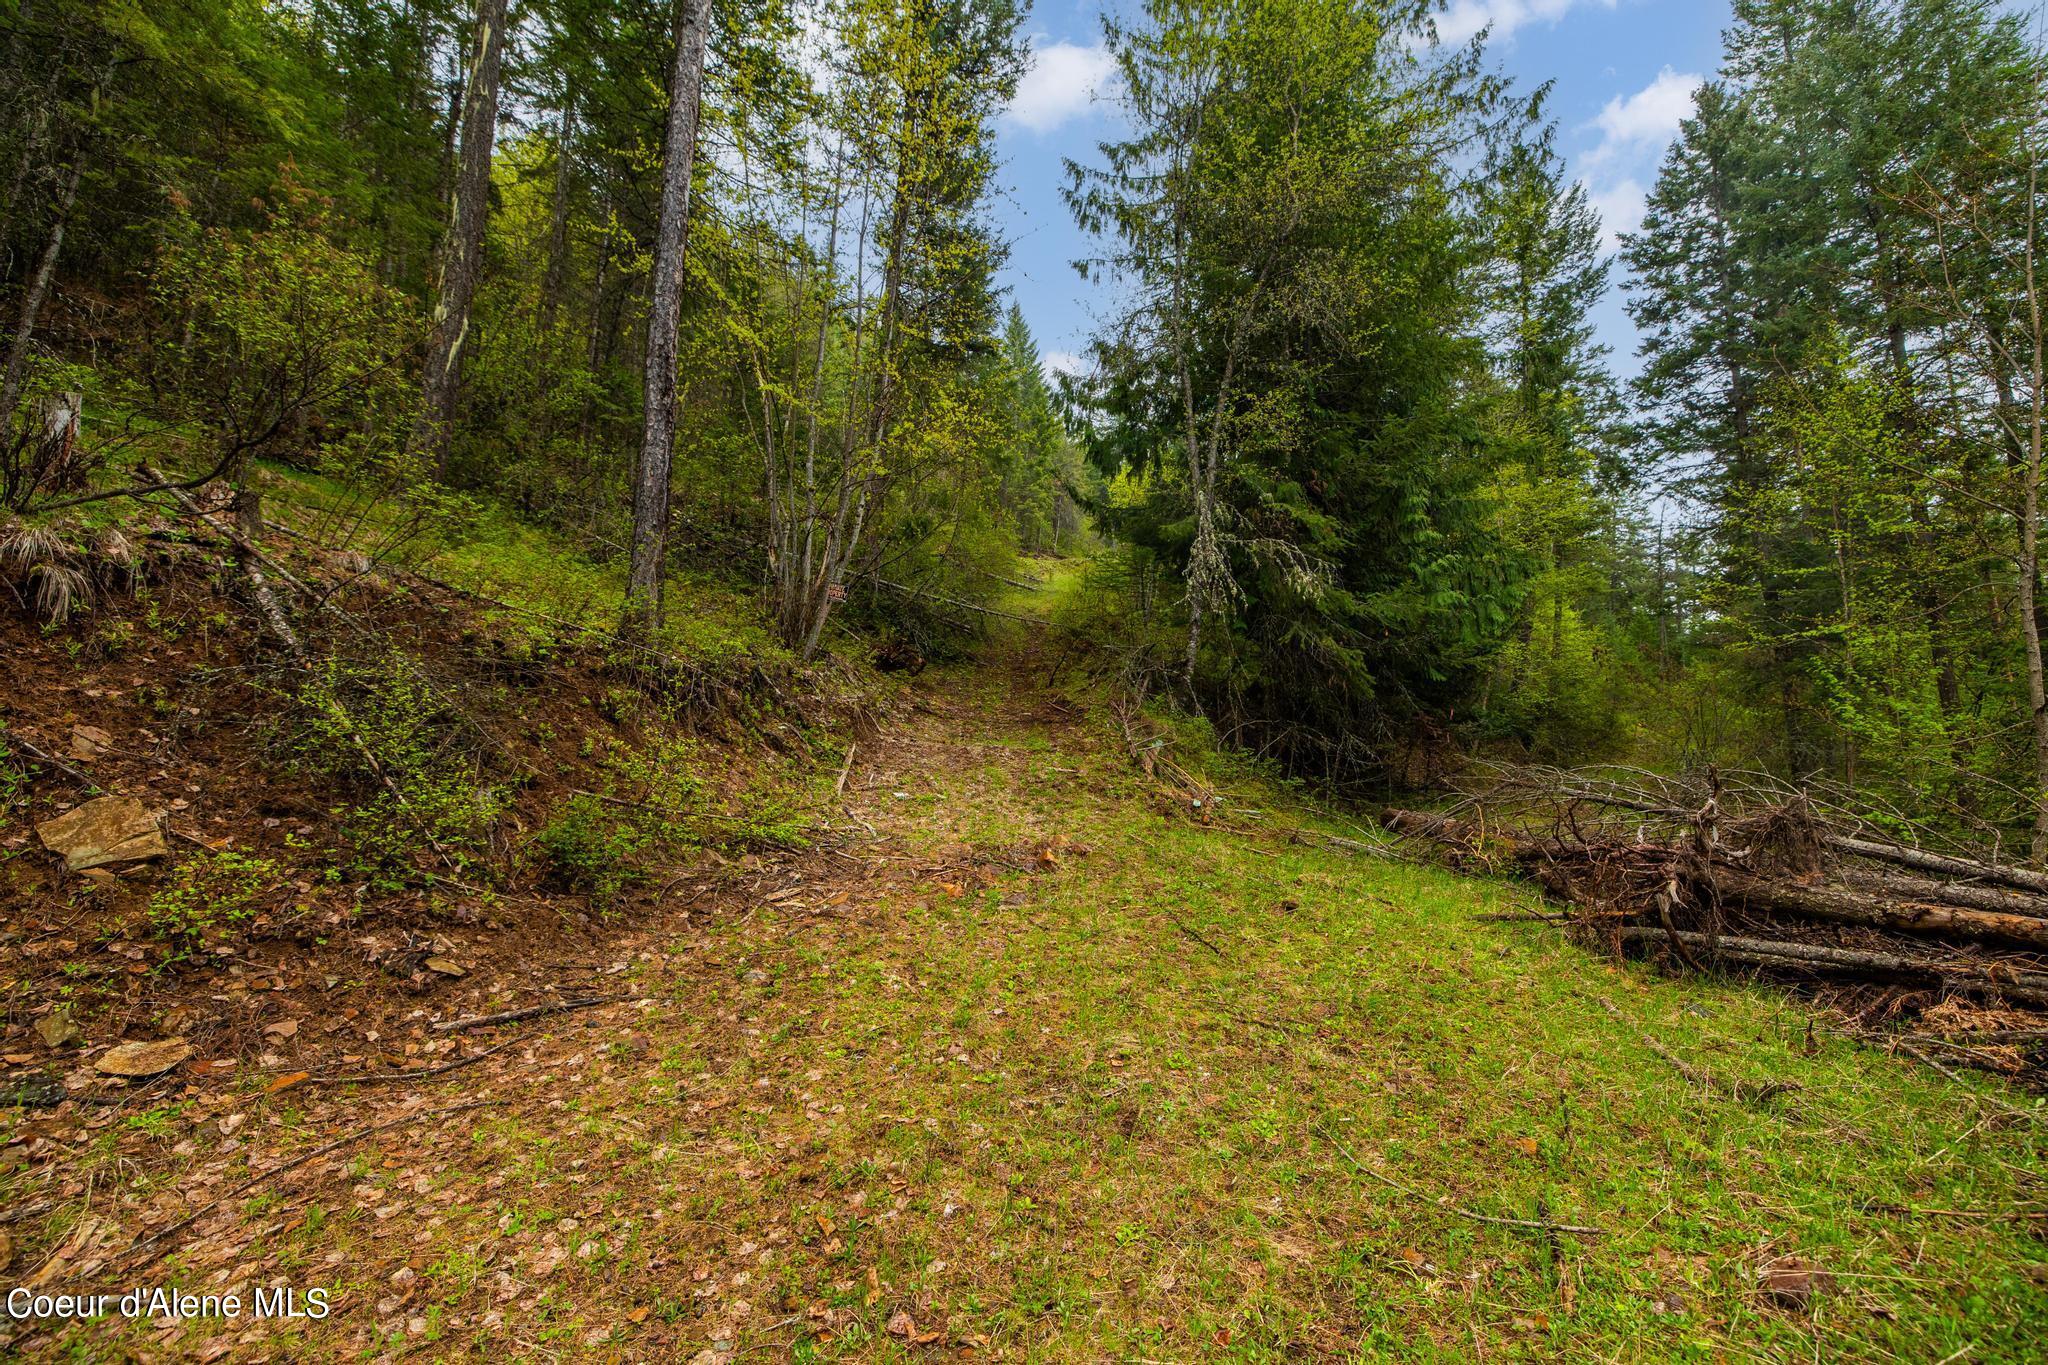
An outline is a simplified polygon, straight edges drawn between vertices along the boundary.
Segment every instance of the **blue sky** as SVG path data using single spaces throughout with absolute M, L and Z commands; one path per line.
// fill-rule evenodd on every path
M 1572 174 L 1585 182 L 1611 235 L 1634 227 L 1644 193 L 1701 77 L 1713 74 L 1729 12 L 1727 0 L 1452 0 L 1438 24 L 1446 39 L 1464 38 L 1489 25 L 1488 59 L 1524 90 L 1554 80 L 1550 106 Z M 999 127 L 1005 191 L 996 210 L 1013 248 L 1002 280 L 1021 307 L 1050 366 L 1061 367 L 1082 350 L 1100 305 L 1068 263 L 1090 249 L 1060 199 L 1063 157 L 1094 161 L 1097 142 L 1116 133 L 1114 107 L 1096 93 L 1111 73 L 1100 43 L 1099 0 L 1044 0 L 1026 23 L 1033 36 L 1034 62 Z M 1616 262 L 1616 285 L 1594 316 L 1599 337 L 1612 349 L 1617 374 L 1634 374 L 1635 332 L 1622 306 Z

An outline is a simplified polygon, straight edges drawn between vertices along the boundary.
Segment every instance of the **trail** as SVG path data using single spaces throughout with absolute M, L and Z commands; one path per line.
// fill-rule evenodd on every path
M 482 1061 L 412 1083 L 221 1089 L 196 1101 L 196 1124 L 125 1154 L 114 1192 L 90 1202 L 67 1271 L 99 1282 L 327 1289 L 333 1311 L 322 1321 L 104 1322 L 15 1337 L 21 1353 L 210 1360 L 362 1358 L 693 1361 L 955 1356 L 1001 1359 L 1487 1357 L 1663 1359 L 1705 1340 L 1771 1358 L 1839 1341 L 1924 1359 L 1975 1341 L 1975 1360 L 2023 1359 L 2048 1288 L 2017 1271 L 2043 1189 L 2039 1152 L 1937 1077 L 1807 1036 L 1773 993 L 1626 973 L 1529 926 L 1474 923 L 1522 892 L 1202 826 L 1164 807 L 1103 719 L 1044 690 L 1032 635 L 1021 627 L 982 665 L 927 672 L 911 709 L 858 749 L 841 798 L 820 814 L 816 847 L 673 884 L 656 916 L 605 941 L 601 954 L 433 997 L 387 1045 L 422 1071 L 495 1047 Z M 1819 1320 L 1756 1301 L 1759 1259 L 1793 1252 L 1822 1260 L 1845 1289 Z M 1796 1098 L 1749 1106 L 1693 1084 L 1639 1041 L 1649 1031 L 1751 1092 L 1796 1078 Z M 611 995 L 620 1001 L 451 1036 L 432 1023 L 559 998 Z M 163 1240 L 147 1265 L 120 1251 L 272 1171 Z M 2007 1211 L 1997 1219 L 1922 1218 L 1920 1209 Z M 289 1168 L 324 1144 L 391 1124 Z M 1995 1284 L 1991 1308 L 1961 1306 Z

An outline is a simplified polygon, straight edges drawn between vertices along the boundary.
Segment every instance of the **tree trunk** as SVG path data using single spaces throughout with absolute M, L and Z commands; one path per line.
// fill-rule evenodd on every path
M 22 306 L 0 380 L 0 450 L 9 444 L 33 333 L 50 288 L 73 206 L 80 186 L 85 159 L 81 149 L 66 176 L 55 203 L 50 234 L 36 268 L 23 295 Z
M 440 290 L 429 341 L 421 414 L 414 435 L 415 448 L 430 457 L 443 477 L 447 474 L 448 443 L 457 395 L 461 360 L 469 334 L 471 307 L 477 285 L 487 211 L 499 96 L 499 75 L 505 38 L 506 0 L 479 0 L 473 57 L 463 97 L 460 151 L 448 228 L 442 248 Z
M 672 72 L 645 367 L 643 437 L 635 474 L 631 554 L 624 617 L 627 634 L 650 636 L 661 615 L 661 577 L 669 508 L 671 463 L 675 430 L 678 333 L 691 189 L 698 130 L 704 60 L 712 0 L 682 0 L 676 16 L 675 54 Z
M 552 330 L 567 268 L 569 211 L 572 166 L 570 143 L 574 125 L 574 93 L 566 90 L 557 130 L 556 169 L 553 191 L 547 258 L 540 289 L 538 329 L 544 339 Z
M 1989 886 L 1961 884 L 1887 873 L 1846 868 L 1839 872 L 1841 882 L 1850 888 L 1896 901 L 1926 904 L 1954 905 L 2006 914 L 2048 919 L 2048 897 Z
M 1842 972 L 1876 977 L 1935 981 L 1945 986 L 1999 996 L 2014 1002 L 2038 1005 L 2048 1004 L 2048 973 L 2011 970 L 1997 965 L 1985 966 L 1876 951 L 1847 949 L 1813 944 L 1723 936 L 1717 937 L 1684 931 L 1669 932 L 1660 927 L 1632 926 L 1619 930 L 1621 941 L 1651 946 L 1668 943 L 1674 935 L 1678 942 L 1704 956 L 1768 967 Z
M 2023 945 L 2037 951 L 2048 950 L 2048 919 L 1918 902 L 1900 902 L 1869 894 L 1828 887 L 1776 882 L 1717 867 L 1711 877 L 1721 893 L 1752 909 L 1804 918 L 1871 926 L 1899 932 Z
M 2042 504 L 2042 386 L 2045 380 L 2042 347 L 2042 301 L 2034 254 L 2040 230 L 2035 211 L 2040 203 L 2040 166 L 2034 162 L 2034 147 L 2028 145 L 2028 323 L 2033 344 L 2028 375 L 2033 387 L 2028 399 L 2028 463 L 2021 478 L 2021 519 L 2019 523 L 2019 624 L 2028 648 L 2028 703 L 2034 719 L 2034 863 L 2048 856 L 2048 679 L 2042 678 L 2042 628 L 2036 607 L 2036 594 L 2040 589 L 2040 536 Z

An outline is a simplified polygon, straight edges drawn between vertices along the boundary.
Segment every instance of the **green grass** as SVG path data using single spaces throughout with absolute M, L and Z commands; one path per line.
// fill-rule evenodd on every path
M 1544 927 L 1476 918 L 1530 902 L 1526 889 L 1289 842 L 1290 823 L 1341 825 L 1221 756 L 1182 755 L 1232 792 L 1237 832 L 1169 815 L 1105 716 L 1048 724 L 1018 670 L 928 672 L 932 706 L 867 742 L 847 796 L 875 842 L 834 816 L 844 852 L 746 871 L 741 899 L 610 945 L 654 1004 L 549 1021 L 523 1032 L 517 1060 L 462 1072 L 462 1092 L 501 1097 L 505 1107 L 365 1146 L 325 1185 L 280 1183 L 284 1204 L 329 1210 L 308 1224 L 269 1207 L 242 1225 L 258 1250 L 344 1288 L 334 1319 L 294 1329 L 312 1359 L 371 1351 L 386 1333 L 439 1359 L 674 1358 L 732 1341 L 735 1359 L 907 1360 L 972 1345 L 978 1358 L 1046 1360 L 2037 1360 L 2048 1322 L 2048 1193 L 2039 1128 L 1992 1105 L 2034 1102 L 1988 1078 L 1961 1083 L 1813 1029 L 1813 1008 L 1770 986 L 1665 977 L 1578 949 Z M 1829 1277 L 1807 1311 L 1771 1305 L 1755 1292 L 1761 1260 L 1796 1255 Z M 1687 1079 L 1644 1036 L 1724 1081 L 1798 1088 L 1758 1104 Z M 288 1144 L 360 1119 L 357 1095 L 249 1101 L 334 1105 Z M 374 1310 L 408 1262 L 424 1288 L 391 1317 Z M 1486 1218 L 1587 1225 L 1598 1237 L 1487 1222 Z M 794 882 L 805 905 L 765 899 Z
M 1471 1358 L 1477 1341 L 1495 1358 L 1778 1358 L 2029 1359 L 2048 1323 L 2038 1222 L 2004 1212 L 2042 1208 L 2038 1148 L 1944 1078 L 1820 1036 L 1809 1056 L 1805 1012 L 1774 990 L 1659 977 L 1589 956 L 1547 933 L 1472 917 L 1525 899 L 1517 889 L 1241 837 L 1026 787 L 1010 833 L 1091 843 L 1071 874 L 1030 880 L 1021 906 L 1000 893 L 912 896 L 884 909 L 890 930 L 836 946 L 837 971 L 811 973 L 796 992 L 808 1035 L 844 1049 L 830 1088 L 891 1119 L 831 1148 L 824 1164 L 853 1166 L 876 1138 L 912 1198 L 881 1243 L 882 1277 L 942 1304 L 944 1316 L 1039 1356 Z M 1762 1305 L 1752 1287 L 1760 1256 L 1797 1253 L 1834 1277 L 1810 1316 Z M 1700 1090 L 1639 1041 L 1645 1030 L 1718 1076 L 1802 1087 L 1758 1108 Z M 1597 1225 L 1610 1235 L 1593 1239 L 1485 1225 L 1448 1211 L 1442 1200 L 1491 1216 Z M 980 810 L 961 831 L 989 834 L 978 771 L 948 806 Z M 1411 1190 L 1403 1193 L 1360 1172 L 1361 1162 Z
M 627 573 L 623 554 L 600 562 L 563 537 L 485 503 L 477 503 L 451 524 L 411 536 L 402 511 L 388 501 L 360 509 L 346 486 L 326 476 L 267 464 L 267 511 L 288 525 L 315 533 L 329 549 L 352 549 L 507 603 L 507 608 L 481 607 L 477 616 L 508 637 L 552 642 L 566 630 L 608 632 L 616 626 Z M 668 612 L 660 646 L 683 657 L 712 664 L 778 658 L 783 653 L 761 621 L 757 603 L 726 574 L 672 574 L 667 591 L 676 608 Z

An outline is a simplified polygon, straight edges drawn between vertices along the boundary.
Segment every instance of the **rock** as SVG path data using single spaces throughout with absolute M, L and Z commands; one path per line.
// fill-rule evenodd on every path
M 61 1006 L 36 1021 L 36 1031 L 47 1047 L 56 1050 L 83 1042 L 83 1033 L 66 1006 Z
M 64 856 L 69 870 L 76 872 L 112 864 L 167 857 L 168 851 L 155 817 L 135 798 L 123 796 L 102 796 L 36 826 L 45 847 Z
M 96 726 L 79 724 L 73 727 L 70 746 L 70 756 L 79 759 L 92 759 L 112 748 L 113 740 L 108 731 Z
M 175 1037 L 155 1042 L 126 1043 L 115 1047 L 94 1061 L 95 1068 L 103 1074 L 121 1077 L 142 1078 L 154 1076 L 169 1070 L 194 1055 L 194 1049 L 182 1038 Z
M 1832 1275 L 1795 1256 L 1788 1255 L 1775 1258 L 1760 1265 L 1757 1272 L 1758 1287 L 1763 1299 L 1779 1307 L 1796 1311 L 1808 1311 L 1815 1297 L 1832 1287 Z
M 451 958 L 440 956 L 428 957 L 424 965 L 430 970 L 440 974 L 452 977 L 461 977 L 467 975 L 467 969 Z

